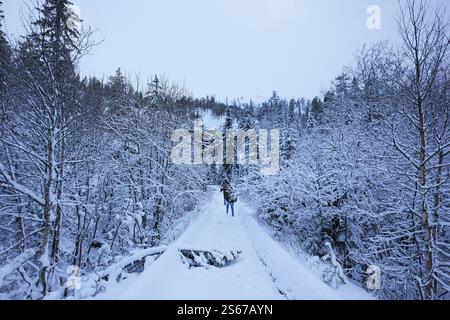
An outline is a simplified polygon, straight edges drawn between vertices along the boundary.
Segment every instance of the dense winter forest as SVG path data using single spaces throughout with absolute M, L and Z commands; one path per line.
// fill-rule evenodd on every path
M 272 230 L 277 241 L 321 258 L 329 252 L 326 243 L 330 243 L 345 276 L 363 287 L 367 277 L 367 266 L 376 265 L 382 270 L 382 288 L 371 292 L 380 299 L 450 299 L 450 188 L 449 179 L 450 135 L 450 97 L 449 22 L 444 14 L 429 7 L 426 1 L 400 2 L 398 25 L 401 43 L 380 43 L 362 48 L 342 74 L 338 75 L 323 96 L 312 99 L 284 99 L 275 92 L 268 101 L 261 103 L 236 101 L 220 102 L 213 97 L 194 98 L 185 87 L 156 76 L 142 90 L 142 80 L 130 79 L 120 69 L 108 78 L 80 78 L 78 63 L 95 46 L 91 30 L 73 27 L 69 0 L 45 0 L 40 8 L 36 8 L 27 24 L 27 34 L 17 39 L 9 39 L 2 28 L 2 10 L 0 19 L 0 299 L 24 299 L 65 298 L 72 294 L 66 287 L 68 266 L 79 266 L 83 275 L 99 274 L 120 257 L 130 256 L 137 249 L 149 249 L 169 244 L 178 234 L 174 231 L 184 218 L 205 201 L 207 187 L 227 177 L 235 184 L 241 199 L 253 205 L 260 223 Z M 222 130 L 237 127 L 244 130 L 277 128 L 281 130 L 280 151 L 280 172 L 275 175 L 262 175 L 258 165 L 176 165 L 171 161 L 172 133 L 179 128 L 192 129 L 194 121 L 206 113 L 223 120 Z

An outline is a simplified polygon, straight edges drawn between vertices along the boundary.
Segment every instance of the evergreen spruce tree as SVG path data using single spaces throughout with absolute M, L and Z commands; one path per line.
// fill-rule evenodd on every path
M 252 105 L 253 104 L 249 104 L 251 105 L 245 106 L 242 117 L 239 121 L 238 128 L 243 130 L 245 131 L 256 128 L 255 127 L 255 118 L 254 109 Z
M 3 125 L 6 121 L 6 99 L 7 81 L 7 77 L 10 73 L 11 61 L 11 50 L 9 44 L 6 39 L 6 36 L 3 31 L 3 20 L 4 18 L 2 8 L 3 3 L 0 0 L 0 135 L 1 137 Z
M 323 104 L 320 98 L 316 97 L 312 100 L 311 107 L 311 111 L 312 115 L 316 121 L 318 121 L 321 113 L 323 112 Z
M 296 102 L 293 98 L 289 103 L 288 112 L 286 119 L 286 124 L 284 132 L 284 136 L 283 143 L 281 147 L 282 148 L 281 153 L 282 151 L 283 160 L 285 160 L 286 164 L 291 160 L 295 149 L 296 131 L 296 125 L 295 127 L 296 119 L 295 111 L 296 107 Z
M 226 179 L 231 182 L 233 177 L 233 166 L 232 162 L 230 158 L 227 159 L 227 153 L 232 152 L 228 149 L 232 148 L 233 158 L 234 161 L 234 135 L 231 133 L 233 129 L 233 120 L 231 112 L 230 107 L 227 107 L 226 111 L 224 128 L 224 132 L 223 134 L 225 143 L 224 144 L 224 155 L 223 170 L 221 175 L 222 179 Z
M 6 36 L 3 30 L 3 25 L 4 17 L 2 8 L 3 4 L 0 0 L 0 94 L 2 103 L 5 95 L 6 85 L 6 77 L 8 73 L 8 70 L 10 66 L 11 53 L 11 49 L 7 40 L 6 41 Z
M 161 104 L 165 102 L 165 98 L 162 91 L 161 81 L 159 80 L 158 76 L 155 75 L 155 76 L 152 81 L 148 84 L 148 88 L 146 93 L 145 95 L 145 99 L 147 103 L 149 106 L 154 108 Z

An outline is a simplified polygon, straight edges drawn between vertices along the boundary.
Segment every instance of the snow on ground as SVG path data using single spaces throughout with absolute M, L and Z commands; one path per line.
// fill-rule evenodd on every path
M 210 203 L 206 206 L 204 212 L 195 220 L 181 237 L 171 245 L 163 255 L 152 264 L 139 276 L 131 278 L 96 298 L 102 299 L 175 300 L 217 300 L 236 300 L 319 299 L 373 299 L 373 297 L 360 288 L 352 284 L 344 285 L 337 290 L 331 289 L 315 274 L 309 270 L 300 260 L 286 251 L 265 232 L 253 217 L 253 211 L 243 202 L 236 203 L 236 217 L 226 216 L 223 201 L 223 197 L 215 187 L 212 191 Z M 182 262 L 179 250 L 187 248 L 218 250 L 239 250 L 243 253 L 234 263 L 224 268 L 189 268 Z

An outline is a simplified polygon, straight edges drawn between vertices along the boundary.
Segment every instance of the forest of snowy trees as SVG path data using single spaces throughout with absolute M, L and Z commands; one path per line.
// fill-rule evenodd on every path
M 69 1 L 49 0 L 39 10 L 36 20 L 30 23 L 30 33 L 19 40 L 14 48 L 6 41 L 5 34 L 1 34 L 1 95 L 0 212 L 0 266 L 0 292 L 6 293 L 12 298 L 38 299 L 64 286 L 67 265 L 77 265 L 88 271 L 95 271 L 108 266 L 116 255 L 125 254 L 135 247 L 157 246 L 170 226 L 184 213 L 193 210 L 200 200 L 204 185 L 200 172 L 188 167 L 174 167 L 170 161 L 171 142 L 170 137 L 172 131 L 189 122 L 189 101 L 183 88 L 155 78 L 145 93 L 136 91 L 119 70 L 105 82 L 94 79 L 80 79 L 77 72 L 77 61 L 90 46 L 89 33 L 68 28 Z
M 61 299 L 71 294 L 65 288 L 68 266 L 78 266 L 84 274 L 97 273 L 108 268 L 118 258 L 132 254 L 135 249 L 155 248 L 170 241 L 167 237 L 178 222 L 203 202 L 207 185 L 219 183 L 227 175 L 239 191 L 240 198 L 254 205 L 261 222 L 270 228 L 279 241 L 298 248 L 311 255 L 322 257 L 327 254 L 326 242 L 330 243 L 347 277 L 364 287 L 368 266 L 375 265 L 381 269 L 383 286 L 372 293 L 382 299 L 450 299 L 450 188 L 449 179 L 450 133 L 450 97 L 449 22 L 444 14 L 429 7 L 426 1 L 407 1 L 401 6 L 398 17 L 400 43 L 382 43 L 363 47 L 323 96 L 312 99 L 283 99 L 276 92 L 264 103 L 220 102 L 213 97 L 194 98 L 185 87 L 156 76 L 143 90 L 120 71 L 106 79 L 80 77 L 79 62 L 94 46 L 91 29 L 75 28 L 70 22 L 70 0 L 46 0 L 31 15 L 25 36 L 11 41 L 3 31 L 0 4 L 0 299 L 42 299 L 50 296 Z M 172 132 L 181 128 L 192 130 L 193 122 L 205 111 L 225 120 L 224 129 L 236 126 L 243 130 L 276 128 L 281 130 L 279 175 L 263 176 L 258 165 L 204 166 L 175 165 L 171 160 Z
M 365 282 L 367 266 L 376 265 L 382 270 L 383 285 L 377 296 L 386 299 L 448 299 L 450 286 L 449 166 L 450 137 L 449 133 L 450 109 L 449 23 L 441 13 L 432 11 L 425 2 L 407 2 L 401 9 L 398 22 L 402 43 L 397 46 L 385 43 L 362 49 L 356 56 L 353 65 L 337 78 L 322 100 L 314 99 L 305 110 L 303 101 L 287 101 L 275 96 L 254 115 L 261 127 L 274 126 L 282 129 L 282 173 L 273 177 L 262 177 L 251 171 L 242 177 L 243 187 L 252 201 L 258 204 L 259 217 L 275 229 L 280 239 L 287 239 L 311 254 L 319 256 L 326 254 L 324 243 L 330 241 L 348 277 L 360 283 Z

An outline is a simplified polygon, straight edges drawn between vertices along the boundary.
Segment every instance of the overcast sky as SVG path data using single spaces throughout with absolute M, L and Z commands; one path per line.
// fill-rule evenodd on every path
M 397 30 L 393 17 L 397 10 L 397 1 L 390 0 L 128 0 L 71 0 L 80 7 L 83 22 L 97 30 L 95 36 L 97 40 L 105 40 L 82 61 L 81 70 L 83 74 L 101 76 L 112 74 L 120 65 L 132 79 L 139 72 L 144 82 L 151 74 L 164 74 L 173 80 L 186 83 L 195 96 L 216 95 L 219 99 L 267 97 L 275 89 L 284 97 L 313 97 L 328 87 L 330 82 L 352 59 L 354 52 L 366 42 L 370 43 L 380 40 L 395 40 Z M 27 0 L 5 0 L 5 11 L 8 33 L 16 35 L 21 32 L 19 14 L 20 10 L 25 13 Z M 369 30 L 366 25 L 369 16 L 366 11 L 369 5 L 378 5 L 381 10 L 381 30 Z

